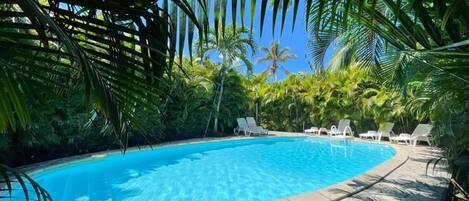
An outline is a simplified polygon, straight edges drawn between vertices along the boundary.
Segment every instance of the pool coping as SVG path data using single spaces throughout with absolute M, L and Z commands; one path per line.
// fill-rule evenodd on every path
M 96 160 L 107 157 L 107 156 L 122 153 L 122 150 L 118 149 L 114 149 L 110 150 L 107 150 L 71 156 L 55 159 L 39 162 L 22 166 L 16 168 L 26 173 L 31 176 L 45 171 L 79 163 L 89 161 Z M 126 150 L 125 154 L 127 154 L 138 151 L 142 151 L 158 149 L 160 148 L 176 146 L 192 144 L 196 144 L 219 141 L 239 140 L 244 139 L 253 139 L 258 137 L 232 136 L 225 137 L 218 137 L 196 138 L 184 140 L 180 140 L 161 143 L 149 145 L 130 147 Z M 264 136 L 267 137 L 277 137 L 275 136 Z
M 366 140 L 363 140 L 358 138 L 354 138 L 351 140 L 362 142 L 381 144 L 386 144 L 394 148 L 396 152 L 394 156 L 369 170 L 365 173 L 350 179 L 341 182 L 315 191 L 303 193 L 286 198 L 279 199 L 279 201 L 333 201 L 341 200 L 345 198 L 350 197 L 360 192 L 365 190 L 378 183 L 393 172 L 406 163 L 409 159 L 410 147 L 396 144 Z M 302 136 L 312 136 L 302 133 L 295 133 L 295 135 Z M 329 138 L 325 136 L 313 136 L 311 137 L 326 138 Z
M 296 195 L 286 198 L 278 199 L 282 201 L 308 201 L 312 200 L 319 201 L 325 201 L 340 200 L 349 197 L 370 187 L 382 180 L 405 163 L 409 157 L 409 149 L 404 146 L 382 142 L 363 140 L 356 138 L 350 140 L 370 143 L 381 144 L 386 144 L 395 149 L 396 153 L 393 157 L 381 163 L 363 174 L 336 184 L 317 190 Z M 92 160 L 98 160 L 112 154 L 122 153 L 120 149 L 115 149 L 67 157 L 41 162 L 19 167 L 19 169 L 30 175 L 38 174 L 45 171 Z M 141 151 L 182 145 L 206 143 L 208 142 L 252 139 L 259 138 L 257 137 L 233 136 L 224 137 L 196 138 L 192 139 L 175 141 L 137 147 L 128 148 L 126 153 L 130 153 L 136 151 Z M 264 137 L 292 137 L 311 136 L 306 134 L 302 133 L 280 132 L 273 131 L 271 135 Z M 330 138 L 326 136 L 312 136 L 318 138 Z

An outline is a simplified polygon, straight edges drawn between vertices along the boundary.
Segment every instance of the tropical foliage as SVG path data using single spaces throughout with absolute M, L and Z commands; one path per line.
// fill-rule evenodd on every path
M 340 0 L 338 1 L 315 1 L 308 10 L 312 14 L 308 20 L 312 38 L 310 52 L 317 68 L 321 68 L 325 53 L 330 43 L 338 47 L 337 53 L 334 58 L 335 68 L 346 67 L 351 63 L 358 62 L 363 66 L 374 70 L 379 77 L 398 90 L 406 97 L 410 93 L 417 98 L 410 107 L 411 110 L 418 111 L 419 115 L 429 117 L 436 126 L 433 133 L 438 146 L 446 150 L 446 158 L 452 173 L 452 184 L 456 190 L 454 194 L 467 197 L 469 185 L 468 169 L 469 165 L 469 132 L 466 119 L 469 109 L 468 105 L 469 77 L 468 69 L 469 63 L 468 50 L 469 5 L 467 1 L 450 0 L 446 1 L 394 1 L 390 0 L 376 1 L 362 1 Z M 409 86 L 415 90 L 408 90 Z
M 265 74 L 245 81 L 251 101 L 249 113 L 254 116 L 265 126 L 274 130 L 301 131 L 311 126 L 319 126 L 328 128 L 332 125 L 336 124 L 339 119 L 347 118 L 352 120 L 355 133 L 377 128 L 379 124 L 389 121 L 397 123 L 398 127 L 395 131 L 409 131 L 417 122 L 416 116 L 406 111 L 407 103 L 411 100 L 404 100 L 395 92 L 387 88 L 371 76 L 374 75 L 356 66 L 344 71 L 335 71 L 317 72 L 313 74 L 291 74 L 284 80 L 280 82 L 267 83 Z
M 105 131 L 111 133 L 126 150 L 129 125 L 136 128 L 141 120 L 134 112 L 136 108 L 153 108 L 160 89 L 159 80 L 165 72 L 171 72 L 176 54 L 181 60 L 186 42 L 191 57 L 194 36 L 199 38 L 198 46 L 203 47 L 211 29 L 209 20 L 213 10 L 214 30 L 217 39 L 220 24 L 221 35 L 225 35 L 227 1 L 146 0 L 132 1 L 112 1 L 101 2 L 91 1 L 57 0 L 44 1 L 30 0 L 20 1 L 5 1 L 1 6 L 1 46 L 4 54 L 1 53 L 3 90 L 0 125 L 0 131 L 5 132 L 10 129 L 30 128 L 35 106 L 44 104 L 46 98 L 59 94 L 72 85 L 81 82 L 85 83 L 84 94 L 87 108 L 104 117 L 106 126 Z M 237 30 L 237 4 L 241 6 L 241 27 L 244 27 L 246 1 L 232 1 L 233 30 Z M 266 13 L 267 1 L 261 1 L 261 32 Z M 256 2 L 250 1 L 250 16 L 251 31 L 253 25 Z M 280 7 L 279 1 L 274 1 L 274 22 Z M 282 29 L 285 19 L 287 5 L 282 11 Z M 295 1 L 294 18 L 296 18 L 299 1 Z M 39 91 L 46 94 L 33 93 Z

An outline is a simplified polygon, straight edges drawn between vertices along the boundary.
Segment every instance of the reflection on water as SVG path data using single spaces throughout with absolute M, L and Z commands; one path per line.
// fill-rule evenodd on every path
M 332 138 L 329 142 L 330 146 L 330 151 L 332 156 L 338 156 L 336 155 L 341 154 L 344 156 L 342 157 L 348 158 L 352 156 L 352 151 L 354 150 L 350 148 L 351 144 L 351 141 L 346 139 L 336 139 Z

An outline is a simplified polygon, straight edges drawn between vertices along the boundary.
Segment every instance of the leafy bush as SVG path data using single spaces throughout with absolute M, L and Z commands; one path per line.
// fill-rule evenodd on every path
M 371 73 L 359 68 L 354 67 L 346 70 L 336 71 L 321 71 L 311 74 L 291 74 L 282 82 L 266 83 L 265 75 L 247 80 L 245 84 L 249 91 L 251 102 L 249 112 L 251 116 L 256 116 L 261 123 L 269 129 L 291 131 L 301 131 L 305 128 L 312 126 L 319 126 L 328 128 L 344 118 L 351 119 L 356 133 L 378 128 L 380 123 L 389 121 L 398 123 L 396 132 L 404 131 L 408 132 L 412 130 L 417 123 L 415 115 L 409 112 L 405 108 L 409 100 L 405 100 L 397 93 L 375 79 Z

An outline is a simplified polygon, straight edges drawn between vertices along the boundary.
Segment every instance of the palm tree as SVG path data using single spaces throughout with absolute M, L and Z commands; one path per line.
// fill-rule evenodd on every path
M 203 54 L 204 55 L 214 52 L 218 53 L 222 60 L 220 64 L 221 68 L 219 70 L 221 80 L 218 84 L 218 93 L 216 99 L 215 114 L 213 128 L 214 132 L 218 132 L 218 118 L 223 95 L 224 87 L 224 82 L 226 77 L 226 73 L 231 69 L 235 68 L 235 61 L 241 61 L 247 68 L 248 73 L 252 73 L 252 64 L 245 54 L 249 47 L 254 55 L 256 45 L 252 38 L 247 29 L 239 28 L 236 30 L 229 25 L 224 35 L 219 34 L 214 30 L 210 32 L 207 41 L 207 45 L 201 48 L 198 53 L 200 57 L 204 58 Z M 208 124 L 211 120 L 212 112 L 209 117 Z
M 310 53 L 317 68 L 323 67 L 322 63 L 327 47 L 334 43 L 339 50 L 334 62 L 342 67 L 347 66 L 352 62 L 357 62 L 366 68 L 374 70 L 378 76 L 388 84 L 395 87 L 403 94 L 409 93 L 409 82 L 416 86 L 417 101 L 408 107 L 424 112 L 426 117 L 437 126 L 433 134 L 436 144 L 446 150 L 446 156 L 453 178 L 451 185 L 457 193 L 467 194 L 469 187 L 468 175 L 469 141 L 469 133 L 466 126 L 469 108 L 463 100 L 467 100 L 467 91 L 469 91 L 469 74 L 466 69 L 469 64 L 469 37 L 467 33 L 469 26 L 469 4 L 465 1 L 452 0 L 446 1 L 394 1 L 388 0 L 367 2 L 347 0 L 337 1 L 315 1 L 308 11 L 321 11 L 312 13 L 307 21 L 313 23 L 309 27 L 313 37 L 310 47 Z
M 270 62 L 270 64 L 268 68 L 264 71 L 264 73 L 268 73 L 275 77 L 275 81 L 277 81 L 277 73 L 278 69 L 284 70 L 283 71 L 287 74 L 289 74 L 289 72 L 285 66 L 282 64 L 284 63 L 288 60 L 295 59 L 297 58 L 295 54 L 290 53 L 290 49 L 287 47 L 280 49 L 279 46 L 279 42 L 272 42 L 269 48 L 263 47 L 260 49 L 267 54 L 256 62 L 260 63 L 265 62 Z

